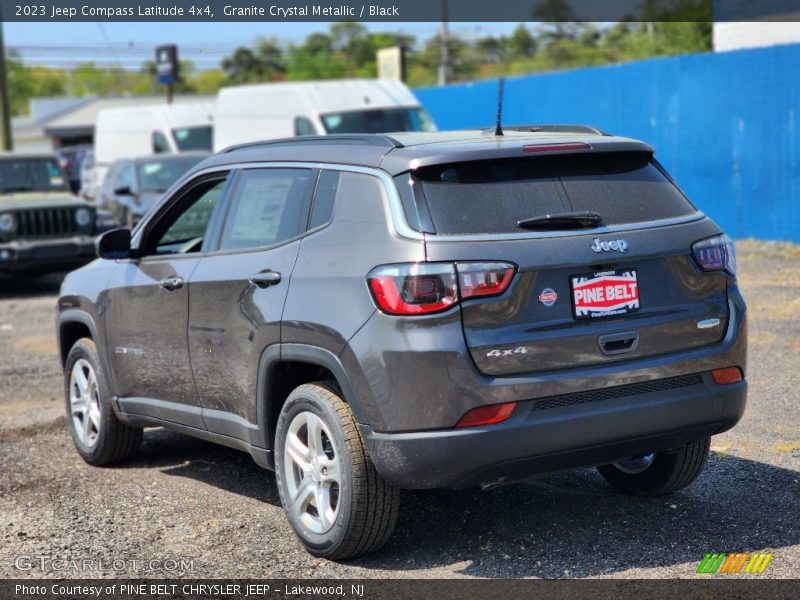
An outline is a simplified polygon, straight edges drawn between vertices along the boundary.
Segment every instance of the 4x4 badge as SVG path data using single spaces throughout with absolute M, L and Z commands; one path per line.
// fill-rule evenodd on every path
M 602 241 L 598 238 L 594 238 L 594 244 L 589 248 L 596 253 L 613 251 L 624 252 L 628 249 L 628 244 L 626 240 L 622 239 L 607 241 Z

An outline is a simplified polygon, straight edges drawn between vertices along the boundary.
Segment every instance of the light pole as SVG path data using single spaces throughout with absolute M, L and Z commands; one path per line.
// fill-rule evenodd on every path
M 0 14 L 0 144 L 3 150 L 9 151 L 13 149 L 13 142 L 10 124 L 10 113 L 8 89 L 8 84 L 3 33 L 2 14 Z
M 440 40 L 440 60 L 438 72 L 438 82 L 440 86 L 447 85 L 449 77 L 449 31 L 447 9 L 447 0 L 441 0 L 441 17 L 440 32 L 439 36 Z

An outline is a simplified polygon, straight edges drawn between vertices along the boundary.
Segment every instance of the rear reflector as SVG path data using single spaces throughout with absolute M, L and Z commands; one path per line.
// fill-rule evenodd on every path
M 516 406 L 514 401 L 509 403 L 498 404 L 479 407 L 468 411 L 459 421 L 455 426 L 459 428 L 494 424 L 502 422 L 509 418 Z
M 739 382 L 743 380 L 743 375 L 741 369 L 738 367 L 727 367 L 729 368 L 716 369 L 711 371 L 712 377 L 717 385 L 725 385 Z
M 523 146 L 523 153 L 541 153 L 567 151 L 577 151 L 590 150 L 591 146 L 584 143 L 557 143 L 553 144 L 529 145 Z

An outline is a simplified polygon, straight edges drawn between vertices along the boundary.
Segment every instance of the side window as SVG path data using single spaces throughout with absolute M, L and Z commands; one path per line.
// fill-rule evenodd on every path
M 122 188 L 128 188 L 131 192 L 135 192 L 138 186 L 136 181 L 135 168 L 134 164 L 127 164 L 119 176 L 118 180 L 115 184 L 115 189 Z
M 332 216 L 334 201 L 339 183 L 340 175 L 340 171 L 323 171 L 320 175 L 315 194 L 308 229 L 313 229 L 329 222 Z
M 220 200 L 225 188 L 226 180 L 215 179 L 200 184 L 186 193 L 175 208 L 160 222 L 155 227 L 148 239 L 146 245 L 145 254 L 175 254 L 195 252 L 199 251 L 202 246 L 213 210 Z
M 304 117 L 297 117 L 295 120 L 295 136 L 308 135 L 315 135 L 317 132 L 312 122 L 308 119 Z
M 292 238 L 304 232 L 306 228 L 310 200 L 316 173 L 313 169 L 275 169 L 245 170 L 241 175 L 225 224 L 219 250 L 231 250 L 261 247 L 276 244 Z
M 118 187 L 117 181 L 118 183 L 120 175 L 124 165 L 123 163 L 114 163 L 110 168 L 105 177 L 103 184 L 106 188 L 111 189 Z
M 162 132 L 158 131 L 154 131 L 152 134 L 152 148 L 154 154 L 170 153 L 171 151 L 168 141 L 166 137 Z

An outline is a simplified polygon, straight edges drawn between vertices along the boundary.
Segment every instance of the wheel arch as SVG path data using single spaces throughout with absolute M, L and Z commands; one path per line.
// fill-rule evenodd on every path
M 291 391 L 299 385 L 325 378 L 327 373 L 337 384 L 344 400 L 351 409 L 355 418 L 358 423 L 367 423 L 364 411 L 345 370 L 338 357 L 328 350 L 319 347 L 301 344 L 275 344 L 265 349 L 262 353 L 258 369 L 257 392 L 257 418 L 267 449 L 274 448 L 274 431 L 280 409 Z M 285 380 L 280 378 L 286 374 L 286 368 L 295 368 L 298 372 L 296 378 Z
M 98 354 L 101 361 L 104 359 L 103 355 L 100 351 L 101 341 L 99 337 L 96 325 L 91 316 L 85 312 L 80 310 L 68 310 L 59 314 L 58 321 L 58 343 L 59 351 L 62 367 L 66 364 L 66 360 L 70 350 L 75 343 L 80 339 L 84 337 L 90 337 L 98 348 Z

